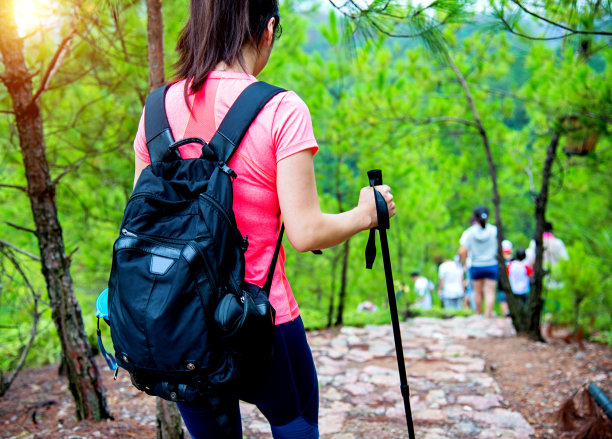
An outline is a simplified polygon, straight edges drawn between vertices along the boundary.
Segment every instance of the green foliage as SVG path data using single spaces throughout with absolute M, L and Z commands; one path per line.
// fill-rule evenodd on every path
M 612 324 L 612 294 L 609 289 L 612 285 L 612 278 L 608 272 L 603 269 L 601 261 L 589 253 L 581 242 L 576 242 L 568 250 L 571 256 L 571 260 L 560 262 L 558 266 L 551 269 L 551 277 L 561 280 L 563 285 L 562 289 L 549 289 L 549 300 L 557 306 L 552 316 L 558 322 L 571 324 L 575 330 L 582 328 L 589 332 L 597 328 L 610 328 Z M 605 339 L 606 331 L 599 335 Z M 558 269 L 559 275 L 554 275 Z
M 399 209 L 388 233 L 394 277 L 398 283 L 410 284 L 409 273 L 415 269 L 435 282 L 438 278 L 436 260 L 453 257 L 474 205 L 491 204 L 491 186 L 485 155 L 464 93 L 445 61 L 407 40 L 393 40 L 377 37 L 355 43 L 350 51 L 342 41 L 348 25 L 335 15 L 303 10 L 300 2 L 284 2 L 281 7 L 283 32 L 260 79 L 292 89 L 308 104 L 320 149 L 314 159 L 322 211 L 333 213 L 354 208 L 360 188 L 368 184 L 366 170 L 381 168 Z M 574 114 L 599 133 L 596 152 L 587 157 L 564 157 L 560 151 L 553 173 L 547 218 L 555 224 L 555 233 L 569 245 L 570 263 L 563 266 L 566 288 L 554 297 L 560 305 L 556 318 L 590 328 L 595 339 L 610 342 L 612 243 L 611 225 L 612 147 L 610 136 L 612 51 L 604 47 L 586 62 L 575 54 L 575 45 L 531 42 L 506 35 L 483 34 L 480 20 L 467 24 L 454 24 L 440 28 L 450 54 L 466 77 L 490 141 L 497 168 L 506 236 L 518 247 L 527 247 L 534 233 L 533 192 L 538 190 L 545 149 L 560 118 Z M 118 22 L 96 1 L 83 2 L 83 19 L 70 53 L 42 99 L 47 150 L 54 178 L 58 178 L 57 203 L 67 251 L 71 256 L 73 276 L 88 335 L 95 332 L 94 304 L 98 292 L 106 286 L 112 246 L 133 181 L 133 141 L 148 86 L 146 47 L 146 12 L 142 4 L 109 3 L 118 10 Z M 299 254 L 285 240 L 286 272 L 308 328 L 326 327 L 332 308 L 334 321 L 340 288 L 344 246 L 324 250 L 323 255 Z M 363 269 L 367 232 L 350 239 L 344 323 L 354 325 L 389 323 L 384 273 L 380 254 L 372 271 Z M 0 369 L 9 370 L 27 339 L 31 323 L 32 296 L 13 266 L 2 258 L 0 266 Z M 27 194 L 15 189 L 0 187 L 0 238 L 36 255 L 39 247 L 33 234 L 22 230 L 34 228 Z M 0 184 L 24 186 L 25 180 L 13 118 L 0 118 Z M 188 0 L 167 0 L 164 5 L 167 76 L 171 77 L 176 38 L 187 17 Z M 43 312 L 36 341 L 27 363 L 31 366 L 58 360 L 59 345 L 48 309 Z M 42 71 L 58 42 L 38 36 L 27 39 L 28 65 Z M 18 256 L 35 291 L 46 297 L 46 287 L 38 264 Z M 451 1 L 433 2 L 442 9 L 438 21 L 456 13 Z M 367 299 L 378 306 L 377 312 L 357 312 L 357 305 Z M 401 311 L 409 311 L 412 299 L 409 293 L 398 298 Z M 426 24 L 414 21 L 388 30 L 401 31 Z M 422 315 L 443 317 L 449 312 L 436 307 Z M 10 109 L 10 100 L 2 87 L 0 105 Z M 389 2 L 375 2 L 370 4 L 374 13 Z M 573 314 L 576 297 L 580 297 L 578 318 Z

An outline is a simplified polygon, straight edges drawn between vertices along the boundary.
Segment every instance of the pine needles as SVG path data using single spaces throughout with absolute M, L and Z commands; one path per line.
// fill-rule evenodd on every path
M 556 421 L 563 431 L 572 432 L 572 439 L 612 439 L 612 421 L 595 400 L 587 388 L 587 386 L 583 386 L 563 403 L 556 414 Z

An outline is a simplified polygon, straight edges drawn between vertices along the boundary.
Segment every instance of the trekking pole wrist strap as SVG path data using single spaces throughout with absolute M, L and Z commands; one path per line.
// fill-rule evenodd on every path
M 284 223 L 282 223 L 277 240 L 276 246 L 266 280 L 263 288 L 269 296 L 274 275 L 275 268 L 279 253 L 280 253 L 280 249 L 284 232 Z
M 382 184 L 382 174 L 379 170 L 368 171 L 369 181 L 374 193 L 374 194 L 378 225 L 374 228 L 370 228 L 369 237 L 366 246 L 365 256 L 367 269 L 372 269 L 376 256 L 376 230 L 385 230 L 390 228 L 388 207 L 384 198 L 380 192 L 375 189 L 375 186 Z

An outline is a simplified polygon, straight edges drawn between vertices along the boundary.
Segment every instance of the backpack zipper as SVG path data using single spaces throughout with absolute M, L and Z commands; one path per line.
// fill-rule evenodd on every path
M 128 203 L 133 200 L 138 198 L 145 197 L 151 198 L 160 202 L 168 204 L 177 204 L 184 203 L 195 200 L 195 196 L 194 198 L 187 198 L 183 200 L 174 201 L 170 201 L 166 199 L 162 198 L 155 194 L 150 192 L 140 192 L 136 194 L 134 194 L 129 198 Z
M 241 247 L 245 252 L 248 245 L 247 239 L 242 236 L 236 225 L 234 221 L 232 221 L 228 215 L 225 210 L 218 201 L 211 196 L 206 193 L 201 193 L 200 197 L 210 202 L 210 203 L 223 217 L 234 233 L 237 242 L 241 243 Z
M 194 244 L 195 240 L 174 240 L 166 238 L 151 237 L 143 234 L 139 235 L 133 233 L 124 228 L 120 233 L 125 236 L 132 237 L 140 239 L 147 241 L 160 242 L 164 243 L 177 245 L 188 246 L 200 256 L 207 272 L 208 276 L 211 281 L 215 279 L 212 275 L 212 271 L 207 259 L 201 250 L 200 247 Z
M 227 213 L 226 214 L 225 210 L 217 200 L 211 196 L 206 193 L 201 193 L 199 196 L 211 202 L 211 203 L 222 215 L 228 224 L 234 227 L 235 227 L 235 224 L 231 220 Z
M 121 229 L 121 235 L 131 237 L 157 241 L 164 243 L 173 244 L 179 244 L 183 245 L 190 240 L 185 239 L 175 238 L 169 238 L 156 235 L 141 233 L 137 234 L 132 232 L 125 228 Z M 198 237 L 194 238 L 197 239 Z
M 209 280 L 212 282 L 215 278 L 212 274 L 212 270 L 210 266 L 208 261 L 198 245 L 194 245 L 193 241 L 190 241 L 185 244 L 194 250 L 198 255 L 200 255 L 203 264 L 207 272 Z M 213 285 L 213 290 L 217 289 L 217 285 Z

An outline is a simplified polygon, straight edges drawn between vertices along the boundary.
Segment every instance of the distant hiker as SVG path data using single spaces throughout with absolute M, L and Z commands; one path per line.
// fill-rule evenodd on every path
M 512 289 L 515 296 L 520 299 L 522 305 L 526 305 L 530 288 L 530 279 L 533 273 L 532 268 L 525 262 L 526 254 L 524 249 L 517 249 L 516 254 L 516 258 L 507 265 L 507 271 Z
M 462 263 L 471 254 L 471 265 L 470 271 L 475 297 L 476 314 L 481 316 L 483 296 L 485 304 L 485 318 L 491 318 L 495 299 L 495 291 L 499 274 L 497 262 L 497 228 L 487 223 L 489 216 L 489 210 L 484 206 L 477 206 L 472 213 L 477 222 L 464 232 L 460 241 L 459 253 Z
M 498 287 L 497 296 L 501 311 L 503 316 L 509 316 L 510 314 L 506 294 L 503 290 L 498 279 Z M 507 240 L 502 240 L 502 251 L 503 257 L 507 267 L 512 259 L 513 255 L 513 245 L 511 241 Z
M 447 260 L 440 264 L 438 272 L 439 286 L 438 285 L 439 296 L 445 309 L 459 310 L 462 306 L 464 293 L 464 270 L 457 254 L 455 257 L 451 260 Z
M 418 296 L 417 303 L 416 301 L 415 306 L 424 310 L 428 310 L 432 308 L 433 303 L 431 294 L 434 289 L 434 284 L 430 280 L 416 272 L 412 272 L 411 277 L 414 283 L 414 289 Z
M 564 242 L 553 234 L 553 224 L 548 221 L 544 223 L 544 231 L 542 236 L 543 240 L 543 268 L 547 271 L 546 282 L 547 289 L 558 289 L 562 287 L 562 283 L 556 279 L 552 270 L 560 261 L 570 259 Z M 526 263 L 534 269 L 536 248 L 535 240 L 531 240 L 530 244 L 526 251 Z
M 378 306 L 373 303 L 374 302 L 369 301 L 365 301 L 358 304 L 357 310 L 361 312 L 363 311 L 374 312 L 378 310 Z
M 290 242 L 300 253 L 338 245 L 357 233 L 375 227 L 378 221 L 373 189 L 368 187 L 361 190 L 356 208 L 339 214 L 323 214 L 320 209 L 312 157 L 318 150 L 307 105 L 293 92 L 287 91 L 276 95 L 266 104 L 248 130 L 237 151 L 221 171 L 238 175 L 233 184 L 233 208 L 237 225 L 242 236 L 249 236 L 244 280 L 258 286 L 264 285 L 281 225 L 281 216 Z M 267 64 L 275 40 L 280 34 L 278 1 L 274 0 L 250 1 L 190 0 L 190 15 L 178 41 L 178 70 L 165 98 L 165 105 L 172 132 L 178 139 L 188 130 L 207 141 L 245 87 L 257 81 L 256 77 Z M 255 404 L 270 422 L 273 438 L 318 438 L 318 379 L 297 303 L 287 278 L 284 250 L 281 249 L 271 285 L 270 301 L 276 311 L 274 355 L 265 369 L 249 386 L 219 395 L 222 411 L 210 410 L 210 401 L 206 400 L 194 404 L 179 402 L 178 406 L 191 438 L 242 438 L 239 399 Z M 143 116 L 135 140 L 135 182 L 150 162 L 146 145 Z M 194 159 L 202 156 L 202 147 L 196 143 L 178 147 L 182 159 Z M 396 213 L 389 186 L 376 187 L 386 201 L 390 217 Z M 229 436 L 219 432 L 219 417 L 229 419 L 234 432 Z M 198 102 L 205 117 L 194 119 Z

